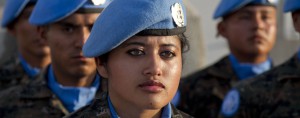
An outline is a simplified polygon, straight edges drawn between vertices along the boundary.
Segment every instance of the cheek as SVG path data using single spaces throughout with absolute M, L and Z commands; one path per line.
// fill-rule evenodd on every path
M 112 59 L 108 64 L 108 78 L 118 78 L 123 79 L 121 78 L 130 79 L 134 78 L 134 76 L 137 76 L 139 70 L 139 66 L 142 66 L 139 64 L 133 63 L 127 60 L 126 62 L 126 58 L 123 58 L 119 57 L 119 59 L 115 60 Z M 110 63 L 111 62 L 113 63 Z
M 164 76 L 165 81 L 167 81 L 169 87 L 172 91 L 176 91 L 178 87 L 179 82 L 181 77 L 182 67 L 182 63 L 180 59 L 179 60 L 173 63 L 167 64 L 166 68 L 165 66 L 164 68 L 164 72 L 165 78 Z
M 120 94 L 123 94 L 124 92 L 124 90 L 128 90 L 128 92 L 133 91 L 134 87 L 136 86 L 135 83 L 137 81 L 136 79 L 140 76 L 137 76 L 138 72 L 136 71 L 135 66 L 138 64 L 131 64 L 131 65 L 127 63 L 119 63 L 116 61 L 114 61 L 114 63 L 108 65 L 108 75 L 109 87 L 112 91 L 110 92 L 116 92 Z M 130 94 L 126 93 L 125 96 Z M 135 93 L 130 93 L 133 94 Z M 110 61 L 112 61 L 111 59 Z
M 268 31 L 269 35 L 273 38 L 274 37 L 276 37 L 277 29 L 276 25 L 272 25 L 268 27 Z
M 245 37 L 246 39 L 249 34 L 247 33 L 250 31 L 247 31 L 247 28 L 243 28 L 239 26 L 241 25 L 237 24 L 233 24 L 231 25 L 227 25 L 231 27 L 227 27 L 226 30 L 226 37 L 225 37 L 228 41 L 230 44 L 234 44 L 238 42 L 241 42 L 242 44 L 243 40 L 246 40 Z
M 54 36 L 53 34 L 52 37 L 50 36 L 47 37 L 47 39 L 49 46 L 51 50 L 51 55 L 56 55 L 56 58 L 62 58 L 67 55 L 69 55 L 68 52 L 67 48 L 68 46 L 66 42 L 64 41 L 65 39 L 63 40 L 59 38 L 55 37 Z
M 271 26 L 273 27 L 270 27 L 269 35 L 270 37 L 270 41 L 272 45 L 275 43 L 277 33 L 277 29 L 276 26 Z

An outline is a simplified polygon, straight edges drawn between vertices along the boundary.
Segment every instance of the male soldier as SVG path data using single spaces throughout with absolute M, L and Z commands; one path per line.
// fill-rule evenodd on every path
M 268 55 L 274 44 L 276 39 L 276 11 L 275 2 L 268 0 L 222 0 L 215 12 L 214 19 L 222 18 L 217 27 L 219 35 L 223 36 L 227 40 L 230 50 L 230 54 L 211 66 L 203 70 L 197 72 L 183 79 L 183 83 L 180 87 L 181 97 L 181 102 L 178 108 L 196 117 L 213 118 L 217 117 L 224 97 L 234 84 L 239 81 L 262 73 L 268 70 L 272 67 L 272 63 Z
M 13 117 L 29 117 L 40 118 L 49 117 L 53 118 L 57 117 L 61 117 L 90 103 L 93 98 L 104 91 L 105 84 L 96 73 L 95 59 L 83 57 L 82 52 L 82 47 L 89 35 L 94 22 L 104 7 L 108 5 L 109 1 L 98 0 L 93 2 L 89 0 L 41 0 L 38 1 L 30 18 L 30 22 L 38 26 L 38 31 L 42 39 L 48 42 L 51 52 L 52 63 L 47 69 L 43 77 L 31 82 L 25 86 L 18 86 L 7 89 L 0 93 L 0 118 Z
M 227 94 L 222 105 L 222 110 L 221 114 L 225 117 L 238 117 L 247 118 L 245 117 L 254 118 L 293 118 L 300 118 L 300 49 L 291 59 L 279 66 L 267 72 L 252 79 L 242 81 L 233 89 Z M 290 12 L 294 23 L 294 27 L 297 32 L 300 32 L 300 0 L 285 0 L 284 12 Z
M 49 47 L 44 40 L 41 40 L 38 36 L 37 31 L 37 27 L 33 25 L 29 24 L 29 17 L 34 7 L 37 0 L 7 0 L 6 3 L 3 15 L 2 23 L 1 26 L 7 28 L 7 31 L 15 37 L 17 41 L 18 51 L 18 56 L 13 55 L 10 60 L 0 67 L 0 90 L 16 85 L 21 84 L 27 83 L 40 75 L 41 71 L 48 66 L 51 61 L 50 56 L 50 51 Z

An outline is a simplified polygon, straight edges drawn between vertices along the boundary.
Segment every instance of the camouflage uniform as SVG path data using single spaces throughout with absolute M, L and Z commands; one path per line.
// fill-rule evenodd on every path
M 181 93 L 180 102 L 178 108 L 183 111 L 187 113 L 196 117 L 211 118 L 215 118 L 218 114 L 224 97 L 234 84 L 239 80 L 232 67 L 228 55 L 218 62 L 211 66 L 201 71 L 196 72 L 185 78 L 183 78 L 179 89 Z
M 0 68 L 0 91 L 10 87 L 29 83 L 30 79 L 28 75 L 25 72 L 22 66 L 21 65 L 19 58 L 15 57 L 11 57 L 13 58 L 9 60 L 9 61 L 3 64 Z M 33 78 L 33 79 L 39 76 L 41 75 L 39 75 Z
M 107 93 L 102 93 L 99 99 L 95 99 L 92 104 L 86 106 L 71 114 L 63 118 L 111 118 L 110 110 L 109 110 L 107 97 Z M 193 117 L 186 114 L 182 112 L 177 109 L 172 105 L 172 118 L 193 118 Z
M 33 81 L 26 85 L 22 85 L 11 87 L 5 90 L 0 93 L 0 118 L 60 118 L 68 114 L 70 114 L 69 113 L 62 103 L 52 91 L 48 88 L 47 81 L 44 77 L 47 77 L 47 75 L 43 75 L 45 76 L 41 76 Z M 106 83 L 105 81 L 101 81 L 101 87 L 97 92 L 96 96 L 103 92 L 104 91 L 106 91 Z
M 300 116 L 300 63 L 298 59 L 297 55 L 285 63 L 261 75 L 254 78 L 243 81 L 236 86 L 240 96 L 240 105 L 238 113 L 235 117 L 248 118 L 299 118 Z

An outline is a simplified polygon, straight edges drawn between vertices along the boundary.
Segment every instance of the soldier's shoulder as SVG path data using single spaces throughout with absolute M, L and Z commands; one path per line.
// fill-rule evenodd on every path
M 180 114 L 182 116 L 177 118 L 195 118 L 193 116 L 189 115 L 184 112 L 180 111 Z
M 172 118 L 193 118 L 193 117 L 182 111 L 178 109 L 174 106 L 173 105 L 171 106 L 172 110 Z
M 0 67 L 0 81 L 3 80 L 8 80 L 17 78 L 21 78 L 24 74 L 25 73 L 22 68 L 20 62 L 16 59 L 12 59 L 2 65 Z
M 18 102 L 16 101 L 20 98 L 22 90 L 24 89 L 24 86 L 19 85 L 17 86 L 13 86 L 8 88 L 1 91 L 0 92 L 0 108 L 4 106 L 10 106 Z
M 255 88 L 259 88 L 263 90 L 264 88 L 266 89 L 274 86 L 279 79 L 282 78 L 289 76 L 294 76 L 298 75 L 297 68 L 294 67 L 294 65 L 291 65 L 287 62 L 286 62 L 274 68 L 259 75 L 255 76 L 255 77 L 240 81 L 238 84 L 236 84 L 235 88 L 241 89 L 250 88 L 248 87 Z
M 207 83 L 211 83 L 212 81 L 214 82 L 218 81 L 220 77 L 221 78 L 229 78 L 233 75 L 232 74 L 228 72 L 232 70 L 228 70 L 229 62 L 228 57 L 224 57 L 217 62 L 209 66 L 202 69 L 196 71 L 189 75 L 185 77 L 183 77 L 181 81 L 182 85 L 187 85 L 191 84 L 195 85 L 195 86 L 199 84 L 203 84 L 207 85 Z M 224 79 L 220 79 L 222 80 Z M 216 81 L 214 81 L 215 79 Z
M 46 83 L 33 81 L 27 84 L 18 85 L 10 87 L 4 90 L 0 91 L 0 98 L 1 96 L 0 102 L 0 106 L 9 106 L 12 104 L 17 104 L 19 100 L 25 98 L 25 99 L 30 98 L 38 98 L 48 96 L 50 96 L 51 91 L 48 88 L 45 84 Z M 6 102 L 7 100 L 10 101 L 16 101 L 14 102 Z

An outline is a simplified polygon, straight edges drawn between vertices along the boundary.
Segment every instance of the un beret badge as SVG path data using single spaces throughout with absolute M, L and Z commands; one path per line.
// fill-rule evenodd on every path
M 176 3 L 172 5 L 171 8 L 172 17 L 175 23 L 178 27 L 183 27 L 184 25 L 184 15 L 182 7 L 179 3 Z
M 277 4 L 278 2 L 278 0 L 266 0 L 270 3 L 273 4 Z
M 107 1 L 105 0 L 91 0 L 94 5 L 101 5 L 105 3 Z

